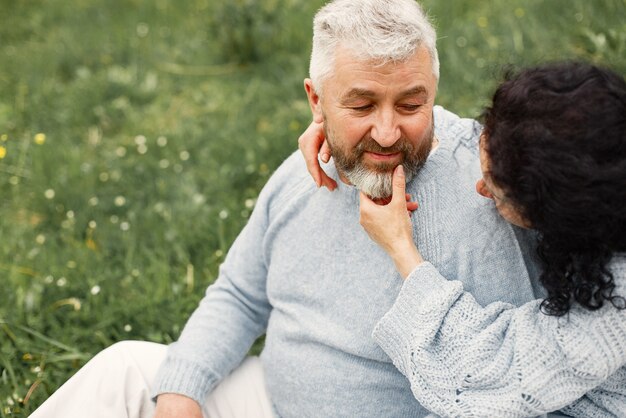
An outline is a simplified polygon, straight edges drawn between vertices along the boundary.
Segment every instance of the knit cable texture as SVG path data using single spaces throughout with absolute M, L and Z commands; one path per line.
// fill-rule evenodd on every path
M 466 291 L 460 281 L 447 281 L 429 262 L 416 267 L 408 278 L 395 305 L 379 323 L 374 332 L 374 337 L 410 382 L 414 395 L 427 408 L 444 417 L 532 417 L 560 409 L 568 415 L 578 417 L 626 417 L 626 310 L 618 310 L 609 303 L 598 311 L 589 311 L 577 305 L 565 317 L 548 316 L 539 311 L 541 300 L 529 302 L 518 308 L 506 303 L 493 303 L 483 307 Z M 620 254 L 615 256 L 610 265 L 616 284 L 616 294 L 626 296 L 626 255 Z

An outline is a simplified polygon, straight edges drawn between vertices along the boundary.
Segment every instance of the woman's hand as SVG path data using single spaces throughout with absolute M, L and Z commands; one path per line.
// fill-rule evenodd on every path
M 416 266 L 424 261 L 413 241 L 412 232 L 412 225 L 410 219 L 410 211 L 417 207 L 416 203 L 411 202 L 405 191 L 405 177 L 403 168 L 400 164 L 394 171 L 393 178 L 392 200 L 385 206 L 376 203 L 363 193 L 360 193 L 360 222 L 368 234 L 370 238 L 383 248 L 393 260 L 399 273 L 405 278 L 413 271 Z
M 330 149 L 326 140 L 322 123 L 312 122 L 298 140 L 299 149 L 303 153 L 308 170 L 318 187 L 324 186 L 333 191 L 337 186 L 336 181 L 329 177 L 322 169 L 318 160 L 318 154 L 324 163 L 328 162 L 330 158 Z

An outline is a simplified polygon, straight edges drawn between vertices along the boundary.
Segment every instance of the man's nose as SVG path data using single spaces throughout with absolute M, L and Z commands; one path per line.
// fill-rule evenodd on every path
M 382 110 L 377 114 L 377 119 L 372 129 L 371 137 L 381 146 L 384 147 L 392 147 L 401 136 L 400 128 L 397 122 L 395 112 L 391 111 Z

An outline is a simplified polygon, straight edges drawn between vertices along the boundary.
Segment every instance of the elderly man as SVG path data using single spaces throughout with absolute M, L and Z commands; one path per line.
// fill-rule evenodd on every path
M 83 416 L 94 416 L 108 405 L 116 405 L 101 416 L 150 416 L 153 408 L 149 393 L 157 397 L 156 417 L 247 416 L 334 416 L 415 417 L 429 414 L 413 396 L 409 383 L 371 336 L 373 329 L 402 293 L 402 285 L 388 256 L 370 240 L 359 224 L 359 190 L 384 201 L 391 193 L 391 172 L 400 162 L 405 167 L 408 192 L 424 205 L 413 215 L 414 237 L 425 256 L 447 276 L 464 278 L 465 288 L 481 303 L 501 301 L 520 304 L 533 298 L 530 275 L 514 230 L 470 187 L 480 176 L 477 154 L 478 125 L 434 106 L 438 77 L 438 59 L 435 44 L 435 32 L 414 0 L 335 0 L 320 10 L 315 18 L 310 77 L 304 84 L 315 121 L 323 122 L 334 160 L 324 169 L 339 182 L 333 193 L 313 185 L 300 152 L 293 155 L 280 166 L 261 193 L 252 216 L 230 250 L 217 279 L 187 323 L 178 341 L 168 348 L 148 343 L 121 343 L 101 353 L 59 392 L 72 393 L 72 401 L 54 401 L 63 417 L 72 416 L 64 406 Z M 255 339 L 265 333 L 267 338 L 260 359 L 245 357 Z M 517 281 L 487 282 L 483 280 L 506 268 Z M 77 402 L 96 387 L 105 392 L 79 407 Z M 96 370 L 107 367 L 106 376 Z M 97 383 L 85 383 L 89 377 Z

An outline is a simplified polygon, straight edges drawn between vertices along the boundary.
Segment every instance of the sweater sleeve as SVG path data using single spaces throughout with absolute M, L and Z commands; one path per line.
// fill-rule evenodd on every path
M 231 247 L 224 262 L 220 267 L 218 278 L 207 290 L 205 295 L 187 322 L 178 340 L 169 346 L 166 357 L 156 377 L 152 395 L 157 396 L 162 393 L 178 393 L 189 397 L 202 404 L 207 395 L 219 381 L 242 362 L 254 341 L 265 332 L 271 310 L 266 291 L 267 270 L 264 240 L 269 221 L 269 209 L 279 181 L 275 174 L 261 193 L 250 219 Z
M 622 417 L 626 416 L 626 367 L 622 367 L 615 372 L 612 376 L 595 388 L 571 404 L 561 409 L 561 411 L 572 417 L 598 418 L 613 417 Z
M 536 300 L 519 307 L 499 302 L 482 307 L 463 287 L 460 281 L 448 281 L 429 263 L 423 263 L 414 270 L 407 279 L 393 307 L 377 324 L 372 336 L 409 381 L 414 395 L 425 407 L 442 416 L 482 417 L 487 416 L 535 416 L 557 410 L 575 401 L 593 389 L 599 387 L 566 413 L 585 417 L 584 408 L 591 408 L 592 396 L 605 396 L 598 385 L 618 379 L 616 386 L 625 388 L 626 375 L 621 368 L 626 364 L 626 310 L 619 310 L 608 304 L 598 311 L 591 311 L 575 306 L 565 318 L 548 316 L 539 311 L 541 301 Z M 614 272 L 618 294 L 624 295 L 626 276 L 624 264 Z M 613 397 L 619 402 L 616 408 L 624 408 L 624 398 Z

